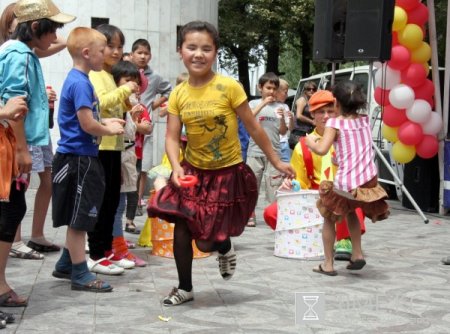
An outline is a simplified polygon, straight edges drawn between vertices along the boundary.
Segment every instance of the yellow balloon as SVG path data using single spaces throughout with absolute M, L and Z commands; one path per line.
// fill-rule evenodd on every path
M 399 31 L 403 29 L 406 26 L 408 17 L 406 11 L 402 8 L 398 6 L 395 6 L 394 13 L 394 17 L 392 26 L 392 30 L 395 31 Z
M 387 140 L 394 143 L 398 141 L 398 134 L 397 136 L 398 127 L 391 127 L 385 124 L 383 124 L 382 127 L 382 136 Z
M 398 39 L 400 44 L 406 47 L 411 51 L 420 47 L 422 43 L 423 38 L 424 38 L 422 29 L 417 25 L 415 24 L 407 24 L 404 29 L 398 32 Z
M 422 42 L 420 46 L 416 49 L 414 49 L 411 53 L 411 62 L 416 63 L 423 63 L 428 62 L 431 58 L 431 49 L 430 45 L 426 42 Z
M 405 164 L 413 160 L 416 154 L 416 150 L 414 146 L 406 145 L 405 145 L 399 141 L 398 141 L 393 145 L 392 150 L 392 155 L 394 159 L 395 160 L 399 163 Z

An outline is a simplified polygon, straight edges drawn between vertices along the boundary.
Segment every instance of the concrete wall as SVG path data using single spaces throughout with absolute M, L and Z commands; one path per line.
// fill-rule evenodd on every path
M 206 20 L 217 26 L 218 18 L 218 0 L 97 0 L 93 1 L 87 0 L 52 0 L 61 11 L 78 16 L 76 20 L 57 32 L 63 36 L 67 36 L 71 29 L 77 26 L 91 26 L 91 17 L 109 18 L 109 23 L 117 26 L 123 30 L 126 40 L 124 51 L 130 51 L 133 41 L 139 38 L 148 39 L 152 47 L 152 59 L 150 64 L 153 69 L 174 84 L 178 73 L 185 71 L 176 51 L 177 27 L 193 20 Z M 65 50 L 55 55 L 47 58 L 41 59 L 46 83 L 59 92 L 67 73 L 71 67 L 71 61 L 69 53 Z M 154 162 L 160 161 L 164 145 L 165 119 L 160 119 L 156 116 L 154 120 L 156 124 L 154 132 Z M 56 124 L 52 132 L 52 137 L 55 145 L 60 134 Z M 13 1 L 0 0 L 0 10 Z

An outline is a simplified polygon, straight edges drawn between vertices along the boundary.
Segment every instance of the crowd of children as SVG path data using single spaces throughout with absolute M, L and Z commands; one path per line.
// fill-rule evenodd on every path
M 182 76 L 173 91 L 171 84 L 150 68 L 151 48 L 147 40 L 139 39 L 134 42 L 128 60 L 122 60 L 125 36 L 118 27 L 108 24 L 99 25 L 96 29 L 77 27 L 70 32 L 66 45 L 74 63 L 61 90 L 57 116 L 60 134 L 54 157 L 36 153 L 46 148 L 52 151 L 48 128 L 49 117 L 48 98 L 38 57 L 33 50 L 47 51 L 57 39 L 56 30 L 76 17 L 63 13 L 49 0 L 21 0 L 13 6 L 17 24 L 10 37 L 0 48 L 1 98 L 0 121 L 0 148 L 7 160 L 1 164 L 0 197 L 0 306 L 27 306 L 28 300 L 17 295 L 6 282 L 5 271 L 8 255 L 19 225 L 26 211 L 25 196 L 27 176 L 38 162 L 49 172 L 51 161 L 52 218 L 54 227 L 67 226 L 66 241 L 53 272 L 53 277 L 69 280 L 73 291 L 110 292 L 114 288 L 94 274 L 117 275 L 134 266 L 145 266 L 146 262 L 132 253 L 123 233 L 122 216 L 126 212 L 126 231 L 139 233 L 133 219 L 140 211 L 148 172 L 152 166 L 152 114 L 161 109 L 159 117 L 168 117 L 165 143 L 168 165 L 163 182 L 147 206 L 148 217 L 158 217 L 175 224 L 173 249 L 179 282 L 163 300 L 163 305 L 170 306 L 194 300 L 192 278 L 193 240 L 202 252 L 218 251 L 219 272 L 226 281 L 233 276 L 238 262 L 231 238 L 242 234 L 246 226 L 255 226 L 254 210 L 264 176 L 267 201 L 274 202 L 276 191 L 283 183 L 287 188 L 297 172 L 289 162 L 292 155 L 286 136 L 295 128 L 296 118 L 285 103 L 289 84 L 273 73 L 266 73 L 259 80 L 260 99 L 249 102 L 240 82 L 216 73 L 212 69 L 219 47 L 217 29 L 209 23 L 198 21 L 189 22 L 181 28 L 178 49 L 188 73 Z M 334 223 L 345 215 L 353 244 L 353 252 L 347 268 L 359 270 L 365 265 L 361 247 L 361 229 L 354 210 L 360 206 L 372 221 L 386 219 L 389 214 L 382 188 L 378 186 L 371 145 L 358 143 L 356 138 L 371 139 L 367 118 L 356 114 L 366 99 L 357 85 L 343 81 L 316 103 L 311 93 L 309 111 L 314 122 L 322 118 L 314 115 L 328 108 L 329 115 L 336 111 L 336 117 L 322 117 L 323 124 L 316 125 L 319 131 L 305 137 L 302 148 L 318 155 L 327 154 L 334 142 L 338 167 L 334 183 L 320 179 L 320 199 L 318 206 L 325 219 L 323 235 L 326 261 L 313 270 L 322 274 L 336 275 L 333 264 Z M 40 247 L 50 247 L 43 238 L 32 241 Z M 248 148 L 239 141 L 241 135 L 249 139 Z M 183 181 L 192 177 L 196 180 L 189 187 Z M 0 322 L 8 318 L 8 313 L 0 313 Z M 86 234 L 90 257 L 85 256 Z M 55 92 L 49 91 L 50 99 L 56 99 Z M 345 146 L 350 140 L 355 150 Z M 358 136 L 348 130 L 357 128 Z M 33 11 L 37 6 L 46 10 Z

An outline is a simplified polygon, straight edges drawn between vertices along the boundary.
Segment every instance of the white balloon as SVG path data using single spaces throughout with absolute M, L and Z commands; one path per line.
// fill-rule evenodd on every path
M 438 134 L 440 130 L 441 130 L 443 125 L 443 121 L 441 116 L 439 113 L 435 112 L 431 112 L 428 121 L 423 124 L 422 125 L 423 133 L 426 134 L 430 135 L 434 135 Z
M 421 99 L 416 99 L 411 107 L 406 110 L 406 115 L 409 120 L 413 122 L 421 124 L 425 123 L 429 120 L 430 116 L 430 114 L 432 111 L 431 105 L 426 101 Z
M 391 89 L 389 95 L 389 101 L 391 105 L 398 109 L 407 109 L 412 107 L 415 98 L 415 94 L 413 90 L 410 86 L 403 84 L 398 84 Z
M 380 87 L 386 90 L 390 90 L 401 82 L 401 73 L 400 71 L 391 69 L 389 66 L 382 66 L 382 68 L 378 69 L 375 74 L 375 83 L 376 87 Z

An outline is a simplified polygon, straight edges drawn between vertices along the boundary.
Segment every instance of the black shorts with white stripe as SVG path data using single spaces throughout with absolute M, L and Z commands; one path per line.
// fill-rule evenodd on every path
M 97 221 L 98 213 L 102 204 L 105 188 L 104 170 L 98 158 L 94 157 L 69 154 L 56 153 L 53 160 L 52 171 L 52 218 L 54 227 L 69 226 L 74 229 L 88 232 L 93 231 Z

